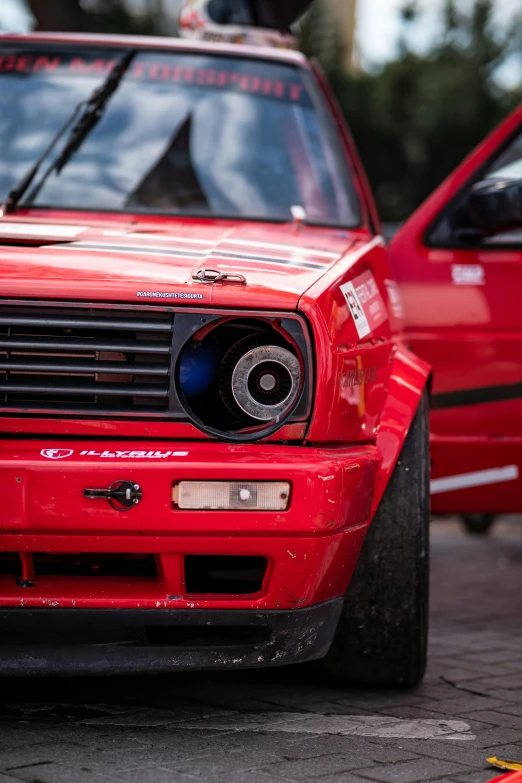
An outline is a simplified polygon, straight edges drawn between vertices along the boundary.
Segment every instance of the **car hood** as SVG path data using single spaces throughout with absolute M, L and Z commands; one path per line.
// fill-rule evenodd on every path
M 333 229 L 257 223 L 212 221 L 165 221 L 161 223 L 110 223 L 78 220 L 74 223 L 64 220 L 23 219 L 10 217 L 0 220 L 0 296 L 49 299 L 127 302 L 146 304 L 181 304 L 295 309 L 302 294 L 330 269 L 349 249 L 358 237 L 350 232 Z M 206 285 L 193 278 L 203 270 L 212 270 L 226 276 L 221 282 Z

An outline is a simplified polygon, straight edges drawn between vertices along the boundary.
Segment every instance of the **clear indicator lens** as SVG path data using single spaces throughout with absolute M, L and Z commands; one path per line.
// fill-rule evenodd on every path
M 183 481 L 173 487 L 173 502 L 179 509 L 194 510 L 267 510 L 282 511 L 286 509 L 288 505 L 291 485 L 287 482 L 213 482 Z

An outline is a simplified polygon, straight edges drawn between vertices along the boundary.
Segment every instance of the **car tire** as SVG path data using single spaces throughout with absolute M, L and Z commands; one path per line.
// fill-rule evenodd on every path
M 484 535 L 488 534 L 495 521 L 495 514 L 467 513 L 468 514 L 463 514 L 461 518 L 465 529 L 467 532 L 473 535 Z
M 332 647 L 326 657 L 317 663 L 320 676 L 335 684 L 404 687 L 417 685 L 425 673 L 427 653 L 429 574 L 429 413 L 428 399 L 426 391 L 422 398 L 383 498 L 368 531 L 355 572 L 345 595 L 343 609 Z

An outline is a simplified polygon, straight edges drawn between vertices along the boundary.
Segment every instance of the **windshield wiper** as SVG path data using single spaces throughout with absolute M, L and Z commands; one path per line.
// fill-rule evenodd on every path
M 35 198 L 53 171 L 59 174 L 80 147 L 85 139 L 102 117 L 107 103 L 118 87 L 137 52 L 135 49 L 129 51 L 114 65 L 105 81 L 98 87 L 94 91 L 88 99 L 79 103 L 43 153 L 23 179 L 12 188 L 8 195 L 4 204 L 0 209 L 0 216 L 14 212 L 16 208 L 36 177 L 43 163 L 67 130 L 73 125 L 66 143 L 61 153 L 47 170 L 30 197 Z

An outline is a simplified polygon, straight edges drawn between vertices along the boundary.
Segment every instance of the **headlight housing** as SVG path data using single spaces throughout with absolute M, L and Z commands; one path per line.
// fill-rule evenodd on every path
M 185 411 L 193 423 L 208 434 L 232 441 L 259 440 L 273 433 L 291 419 L 297 408 L 310 415 L 309 397 L 311 352 L 304 326 L 297 319 L 266 317 L 235 317 L 227 316 L 215 320 L 197 331 L 187 340 L 180 351 L 176 371 L 179 398 Z
M 240 412 L 257 421 L 266 422 L 275 420 L 283 416 L 294 403 L 301 387 L 301 364 L 297 356 L 287 347 L 266 343 L 267 337 L 260 335 L 252 335 L 241 339 L 226 354 L 220 367 L 219 385 L 222 398 L 232 412 Z

